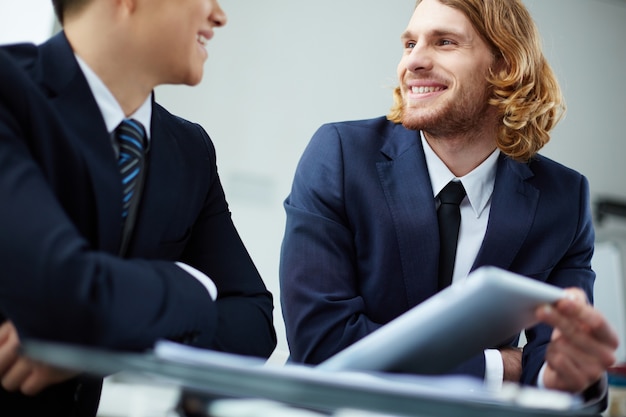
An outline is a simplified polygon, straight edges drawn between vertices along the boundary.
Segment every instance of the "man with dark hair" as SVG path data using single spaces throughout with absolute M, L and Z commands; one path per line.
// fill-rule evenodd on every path
M 198 84 L 202 78 L 207 44 L 227 19 L 216 0 L 54 0 L 54 6 L 65 29 L 40 46 L 25 44 L 0 46 L 0 262 L 2 269 L 0 280 L 0 415 L 30 416 L 95 416 L 102 381 L 35 363 L 19 353 L 20 340 L 35 338 L 114 349 L 145 350 L 162 338 L 201 347 L 267 358 L 277 344 L 272 319 L 273 302 L 232 222 L 217 171 L 215 149 L 203 128 L 171 114 L 154 101 L 153 89 L 160 84 Z
M 603 373 L 614 362 L 617 337 L 602 315 L 586 301 L 592 301 L 594 274 L 590 265 L 595 241 L 590 211 L 588 183 L 584 176 L 536 153 L 549 140 L 549 133 L 565 109 L 558 84 L 542 52 L 538 31 L 521 0 L 420 0 L 401 39 L 404 53 L 398 66 L 399 87 L 394 92 L 395 103 L 388 117 L 324 125 L 317 131 L 300 160 L 291 192 L 285 202 L 287 221 L 281 257 L 281 299 L 292 360 L 318 364 L 397 317 L 453 282 L 465 279 L 470 271 L 487 264 L 567 289 L 573 297 L 536 312 L 542 323 L 525 330 L 527 342 L 521 352 L 517 339 L 489 349 L 450 372 L 484 378 L 492 387 L 506 380 L 589 395 L 606 394 Z M 453 230 L 437 220 L 444 207 L 455 206 L 461 222 Z M 453 250 L 447 249 L 445 236 L 451 236 Z

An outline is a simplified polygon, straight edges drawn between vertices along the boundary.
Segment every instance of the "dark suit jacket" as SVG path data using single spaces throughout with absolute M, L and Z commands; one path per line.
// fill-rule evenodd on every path
M 439 240 L 435 202 L 419 134 L 382 118 L 325 125 L 317 131 L 305 151 L 297 168 L 291 192 L 285 202 L 287 221 L 280 266 L 281 302 L 292 360 L 314 364 L 323 361 L 433 295 L 437 290 Z M 526 165 L 500 156 L 486 234 L 473 267 L 492 265 L 561 287 L 577 286 L 582 288 L 591 300 L 595 275 L 590 266 L 594 237 L 588 197 L 588 182 L 582 175 L 539 155 Z M 543 324 L 527 330 L 528 344 L 523 353 L 523 384 L 535 383 L 552 330 Z M 480 355 L 454 371 L 484 377 L 484 356 Z
M 99 110 L 63 32 L 41 46 L 21 45 L 0 48 L 0 238 L 0 313 L 15 323 L 21 338 L 39 338 L 108 348 L 140 350 L 150 348 L 157 339 L 166 338 L 218 350 L 265 357 L 270 355 L 276 342 L 272 321 L 272 300 L 234 227 L 217 172 L 215 150 L 204 129 L 171 114 L 154 102 L 145 184 L 134 233 L 126 254 L 119 256 L 121 237 L 121 182 L 110 138 Z M 0 394 L 0 409 L 13 400 L 22 402 L 20 415 L 71 415 L 73 406 L 84 407 L 84 416 L 96 411 L 99 387 L 76 380 L 51 389 L 31 400 Z M 213 302 L 201 284 L 172 262 L 183 261 L 208 275 L 218 287 L 218 300 Z

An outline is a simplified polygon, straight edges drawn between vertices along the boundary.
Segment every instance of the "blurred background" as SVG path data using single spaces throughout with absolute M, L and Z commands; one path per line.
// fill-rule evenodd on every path
M 414 0 L 321 0 L 306 2 L 283 0 L 247 1 L 221 0 L 220 4 L 228 15 L 228 24 L 216 32 L 208 47 L 209 55 L 203 82 L 197 87 L 165 86 L 156 89 L 157 100 L 172 112 L 202 125 L 214 141 L 218 154 L 218 167 L 236 225 L 266 283 L 275 296 L 275 322 L 280 342 L 273 359 L 281 362 L 288 354 L 278 296 L 278 264 L 285 219 L 282 203 L 289 192 L 292 177 L 299 158 L 314 131 L 323 123 L 342 120 L 369 118 L 385 114 L 391 103 L 391 93 L 396 84 L 396 69 L 402 50 L 399 38 L 413 12 Z M 622 202 L 626 200 L 626 139 L 623 125 L 626 118 L 626 79 L 623 74 L 626 61 L 626 0 L 524 0 L 534 17 L 543 37 L 545 52 L 561 83 L 568 105 L 567 117 L 556 127 L 551 141 L 541 153 L 583 173 L 590 181 L 598 238 L 594 267 L 598 273 L 595 302 L 611 319 L 623 338 L 626 328 L 624 322 L 623 243 L 626 239 Z M 1 1 L 0 6 L 0 43 L 28 41 L 40 43 L 58 29 L 49 0 Z M 619 352 L 622 360 L 626 360 L 623 347 Z

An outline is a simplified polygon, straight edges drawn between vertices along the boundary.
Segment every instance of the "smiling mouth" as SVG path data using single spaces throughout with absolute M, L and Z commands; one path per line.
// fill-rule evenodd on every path
M 203 47 L 207 47 L 206 46 L 208 42 L 208 38 L 201 34 L 198 34 L 197 36 L 197 40 Z
M 442 87 L 438 87 L 430 86 L 431 87 L 425 86 L 413 86 L 415 87 L 411 87 L 411 92 L 415 94 L 419 94 L 432 93 L 442 91 L 446 88 Z

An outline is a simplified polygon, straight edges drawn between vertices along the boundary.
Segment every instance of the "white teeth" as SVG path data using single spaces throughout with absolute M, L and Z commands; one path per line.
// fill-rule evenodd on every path
M 442 87 L 437 87 L 415 86 L 411 89 L 413 93 L 418 94 L 430 93 L 440 91 L 444 90 L 443 89 Z
M 208 39 L 204 36 L 200 34 L 197 37 L 198 42 L 202 45 L 205 46 L 207 45 Z

